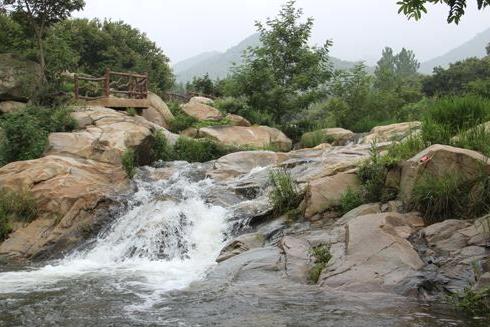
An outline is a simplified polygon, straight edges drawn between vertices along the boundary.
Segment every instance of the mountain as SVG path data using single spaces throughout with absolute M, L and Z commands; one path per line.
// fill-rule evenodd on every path
M 485 48 L 490 42 L 490 28 L 478 34 L 470 40 L 466 42 L 460 46 L 450 51 L 443 55 L 422 63 L 419 70 L 421 73 L 430 74 L 433 72 L 433 68 L 438 66 L 447 67 L 451 63 L 472 57 L 478 57 L 480 58 L 485 56 L 486 52 Z
M 250 47 L 258 46 L 260 42 L 258 34 L 254 34 L 242 41 L 237 45 L 222 53 L 216 51 L 203 53 L 185 60 L 177 63 L 173 67 L 177 82 L 185 83 L 192 80 L 193 77 L 197 76 L 201 76 L 208 73 L 211 79 L 222 78 L 226 77 L 234 63 L 241 64 L 243 51 Z M 353 67 L 358 63 L 356 62 L 345 61 L 337 58 L 331 57 L 331 61 L 336 69 L 348 69 Z

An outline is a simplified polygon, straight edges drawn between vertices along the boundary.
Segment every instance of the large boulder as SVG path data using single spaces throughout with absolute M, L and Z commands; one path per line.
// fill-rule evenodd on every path
M 222 144 L 240 146 L 247 146 L 261 148 L 273 147 L 281 151 L 289 151 L 292 147 L 292 141 L 283 133 L 280 130 L 266 126 L 253 126 L 249 127 L 237 126 L 211 126 L 213 127 L 202 128 L 198 131 L 200 136 L 212 139 Z
M 41 85 L 42 77 L 41 69 L 39 65 L 32 61 L 21 59 L 12 54 L 5 53 L 0 55 L 0 101 L 5 100 L 27 101 L 33 96 Z
M 195 101 L 191 101 L 181 107 L 182 111 L 189 116 L 195 119 L 200 121 L 205 120 L 221 120 L 223 117 L 222 113 L 217 109 L 206 104 L 199 102 Z
M 361 143 L 365 144 L 369 144 L 373 142 L 385 142 L 400 141 L 412 134 L 414 135 L 420 132 L 421 127 L 421 123 L 417 121 L 412 121 L 414 122 L 409 122 L 392 124 L 388 125 L 375 127 L 371 130 L 369 134 L 362 139 Z
M 475 151 L 444 145 L 432 145 L 404 163 L 402 168 L 400 190 L 400 194 L 402 199 L 405 204 L 410 204 L 413 189 L 419 179 L 428 174 L 439 177 L 456 174 L 464 180 L 473 180 L 482 173 L 490 174 L 490 162 L 488 158 L 481 154 Z
M 38 212 L 36 219 L 29 223 L 13 223 L 14 230 L 6 241 L 0 244 L 0 256 L 6 256 L 12 258 L 29 258 L 35 256 L 49 257 L 53 255 L 62 255 L 61 250 L 68 250 L 85 237 L 87 232 L 94 229 L 97 221 L 102 215 L 98 216 L 96 212 L 101 211 L 105 217 L 109 216 L 107 210 L 112 195 L 127 188 L 128 184 L 125 173 L 121 167 L 85 159 L 53 155 L 34 160 L 15 162 L 0 168 L 0 183 L 2 190 L 8 190 L 16 192 L 26 191 L 30 192 L 37 202 Z
M 194 96 L 188 101 L 190 102 L 194 102 L 203 104 L 211 106 L 215 103 L 214 102 L 212 99 L 202 96 Z
M 320 286 L 339 290 L 361 292 L 396 292 L 396 288 L 407 278 L 411 276 L 425 265 L 407 238 L 418 228 L 423 225 L 422 218 L 415 214 L 383 213 L 359 216 L 349 221 L 344 227 L 344 232 L 337 233 L 339 239 L 335 241 L 331 248 L 332 259 L 322 273 L 320 279 Z
M 221 262 L 230 259 L 230 258 L 252 249 L 262 247 L 264 244 L 264 240 L 265 240 L 263 235 L 259 233 L 250 233 L 248 234 L 243 234 L 229 242 L 222 250 L 220 254 L 216 260 L 216 262 Z
M 355 173 L 340 173 L 335 175 L 326 177 L 311 181 L 307 188 L 305 217 L 310 218 L 319 213 L 321 213 L 329 209 L 333 209 L 340 205 L 341 196 L 345 192 L 350 189 L 354 191 L 360 189 L 360 181 Z
M 312 139 L 318 137 L 317 134 L 319 134 L 324 137 L 325 141 L 324 143 L 330 143 L 334 145 L 344 145 L 349 142 L 353 141 L 355 134 L 351 131 L 346 129 L 340 128 L 327 128 L 321 130 L 310 132 L 305 133 L 302 137 L 302 141 L 307 141 L 308 139 Z
M 170 126 L 170 122 L 175 118 L 164 101 L 157 95 L 149 91 L 147 98 L 150 104 L 150 108 L 143 109 L 141 115 L 147 120 L 160 126 L 168 129 Z
M 82 129 L 71 133 L 53 133 L 49 135 L 49 143 L 47 155 L 66 155 L 99 161 L 105 163 L 120 164 L 123 153 L 129 148 L 135 149 L 138 155 L 139 164 L 150 164 L 151 158 L 149 155 L 151 146 L 154 139 L 154 131 L 161 130 L 167 138 L 171 144 L 175 142 L 177 136 L 139 116 L 130 116 L 118 111 L 102 107 L 88 107 L 86 108 L 76 108 L 72 115 Z
M 0 102 L 0 114 L 2 113 L 4 113 L 2 114 L 15 112 L 24 109 L 27 105 L 27 104 L 23 102 L 13 101 L 2 101 L 4 102 Z
M 229 120 L 231 125 L 236 126 L 243 126 L 247 127 L 251 126 L 251 124 L 248 120 L 241 116 L 233 114 L 227 114 L 225 118 L 227 120 Z
M 222 180 L 247 174 L 254 169 L 276 165 L 287 159 L 286 155 L 282 153 L 278 153 L 270 151 L 244 151 L 242 152 L 237 152 L 229 154 L 220 158 L 215 162 L 212 170 L 208 174 L 214 178 Z

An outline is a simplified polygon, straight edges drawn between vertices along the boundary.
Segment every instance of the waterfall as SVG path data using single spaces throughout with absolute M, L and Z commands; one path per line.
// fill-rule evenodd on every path
M 40 268 L 33 268 L 28 270 L 0 273 L 0 293 L 21 292 L 50 289 L 59 286 L 60 282 L 69 279 L 92 278 L 106 278 L 119 287 L 130 287 L 136 284 L 141 288 L 156 290 L 160 292 L 186 287 L 193 281 L 202 277 L 213 264 L 223 245 L 224 234 L 227 229 L 227 217 L 229 210 L 222 207 L 206 203 L 204 197 L 214 185 L 211 179 L 201 179 L 195 182 L 189 175 L 195 167 L 182 163 L 170 178 L 159 181 L 135 180 L 138 190 L 130 200 L 130 209 L 119 217 L 105 230 L 99 234 L 91 246 L 75 252 L 63 259 Z

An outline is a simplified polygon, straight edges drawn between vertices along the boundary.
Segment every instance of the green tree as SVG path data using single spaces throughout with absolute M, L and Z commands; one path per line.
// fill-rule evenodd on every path
M 210 79 L 209 74 L 206 73 L 206 74 L 201 77 L 194 77 L 192 81 L 186 84 L 186 88 L 188 91 L 200 93 L 204 95 L 215 95 L 215 86 L 212 80 Z
M 54 24 L 70 17 L 72 12 L 83 9 L 85 4 L 84 0 L 0 0 L 0 7 L 5 11 L 14 13 L 15 17 L 31 28 L 34 34 L 38 50 L 39 62 L 41 66 L 43 74 L 45 75 L 46 68 L 44 39 L 47 29 Z M 44 80 L 46 79 L 44 75 Z
M 395 82 L 396 76 L 395 77 L 396 71 L 396 56 L 394 53 L 392 48 L 386 47 L 382 52 L 382 57 L 377 63 L 375 71 L 376 80 L 375 83 L 376 88 L 381 89 L 388 89 L 392 88 Z
M 313 25 L 313 18 L 308 18 L 302 22 L 303 10 L 295 8 L 295 1 L 289 1 L 282 8 L 276 18 L 266 20 L 265 25 L 257 21 L 256 25 L 260 35 L 261 46 L 251 49 L 244 54 L 244 64 L 235 68 L 231 79 L 224 88 L 228 90 L 231 96 L 244 96 L 247 100 L 247 104 L 255 110 L 271 117 L 273 122 L 279 124 L 287 122 L 297 113 L 324 95 L 320 87 L 331 75 L 331 69 L 329 64 L 328 53 L 331 42 L 327 41 L 321 48 L 311 47 L 308 43 Z
M 460 20 L 465 13 L 467 5 L 467 0 L 400 0 L 396 3 L 399 5 L 399 13 L 405 14 L 409 19 L 413 18 L 417 20 L 421 19 L 422 15 L 427 12 L 426 3 L 437 4 L 441 3 L 446 4 L 449 8 L 449 13 L 447 19 L 448 23 L 454 23 L 458 24 Z M 476 0 L 476 3 L 479 10 L 481 10 L 489 6 L 490 6 L 490 0 Z
M 486 48 L 487 55 L 490 56 L 490 43 L 489 43 Z
M 116 22 L 82 19 L 69 19 L 52 26 L 46 38 L 48 70 L 52 73 L 68 70 L 74 72 L 81 72 L 93 75 L 102 75 L 107 67 L 115 71 L 125 71 L 148 72 L 150 80 L 150 87 L 158 93 L 162 93 L 172 87 L 174 80 L 169 64 L 169 59 L 158 46 L 143 33 L 127 24 L 120 21 Z
M 406 77 L 416 75 L 419 68 L 420 68 L 420 64 L 417 60 L 415 54 L 412 50 L 408 50 L 403 47 L 399 54 L 397 54 L 395 62 L 396 69 L 396 74 L 401 77 Z

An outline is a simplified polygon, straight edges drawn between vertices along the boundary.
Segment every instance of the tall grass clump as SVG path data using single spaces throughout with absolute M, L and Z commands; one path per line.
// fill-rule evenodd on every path
M 302 147 L 308 148 L 312 148 L 324 143 L 331 143 L 335 141 L 334 137 L 325 134 L 323 130 L 317 130 L 315 131 L 306 133 L 302 135 L 301 139 L 301 143 Z
M 38 215 L 37 202 L 29 191 L 14 192 L 3 189 L 0 194 L 0 241 L 3 241 L 11 231 L 11 227 L 10 222 L 13 221 L 30 222 Z
M 457 147 L 464 148 L 477 151 L 487 156 L 490 156 L 490 125 L 488 126 L 481 124 L 468 130 L 462 132 L 454 138 L 452 140 L 453 145 Z
M 451 144 L 451 138 L 456 135 L 462 132 L 472 128 L 490 119 L 490 100 L 473 95 L 468 95 L 460 97 L 448 97 L 437 99 L 430 104 L 424 115 L 422 131 L 423 140 L 431 144 Z
M 308 278 L 310 282 L 316 284 L 318 281 L 321 273 L 331 259 L 330 248 L 326 245 L 321 245 L 311 249 L 311 254 L 314 259 L 314 266 L 310 270 L 308 274 Z
M 358 171 L 358 175 L 362 184 L 362 195 L 365 202 L 376 202 L 380 201 L 384 198 L 383 196 L 386 177 L 388 173 L 388 169 L 386 165 L 385 159 L 381 156 L 376 144 L 372 143 L 370 151 L 370 158 L 361 164 Z
M 340 213 L 343 215 L 348 212 L 360 206 L 364 203 L 364 200 L 361 194 L 361 192 L 353 190 L 349 188 L 341 195 L 340 204 Z
M 169 143 L 162 131 L 159 130 L 154 133 L 154 138 L 152 150 L 152 157 L 154 161 L 162 160 L 163 161 L 169 161 L 173 159 L 174 155 L 172 146 Z
M 490 317 L 490 287 L 479 290 L 473 290 L 470 288 L 465 289 L 463 292 L 455 294 L 451 297 L 452 301 L 456 307 L 467 314 L 475 316 Z
M 270 200 L 273 207 L 273 211 L 275 215 L 280 215 L 298 207 L 302 200 L 304 195 L 295 181 L 287 170 L 282 168 L 272 170 L 269 174 L 269 179 L 273 188 L 270 196 Z
M 490 176 L 482 171 L 475 179 L 471 180 L 465 179 L 454 173 L 449 173 L 442 176 L 435 176 L 431 174 L 427 174 L 421 177 L 416 183 L 413 190 L 411 200 L 413 208 L 420 211 L 428 224 L 439 222 L 451 218 L 467 218 L 478 217 L 490 213 Z
M 134 150 L 132 149 L 127 149 L 123 154 L 121 158 L 121 162 L 124 169 L 128 178 L 132 179 L 136 173 L 137 162 L 136 161 L 136 154 Z
M 48 134 L 54 132 L 66 132 L 71 131 L 77 127 L 76 121 L 71 117 L 69 109 L 63 108 L 48 108 L 36 106 L 31 106 L 22 110 L 0 116 L 0 128 L 3 134 L 0 138 L 1 145 L 0 146 L 0 160 L 3 164 L 15 161 L 35 159 L 40 157 L 44 151 L 48 141 Z

